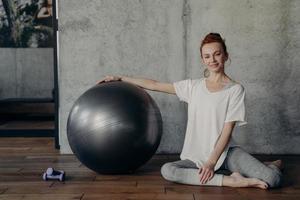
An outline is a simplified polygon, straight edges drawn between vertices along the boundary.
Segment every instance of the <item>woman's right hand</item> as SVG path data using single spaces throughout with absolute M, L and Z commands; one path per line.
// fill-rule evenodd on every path
M 117 81 L 121 81 L 121 77 L 119 76 L 114 76 L 108 75 L 110 76 L 106 76 L 101 80 L 97 81 L 97 85 L 98 84 L 106 82 Z

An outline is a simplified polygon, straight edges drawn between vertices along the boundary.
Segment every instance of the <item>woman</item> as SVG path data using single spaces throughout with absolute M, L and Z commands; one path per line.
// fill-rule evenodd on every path
M 44 0 L 43 4 L 41 8 L 38 12 L 36 18 L 36 23 L 42 25 L 52 27 L 52 0 Z
M 146 89 L 168 93 L 177 95 L 181 101 L 188 103 L 188 118 L 186 134 L 183 149 L 180 156 L 181 160 L 164 164 L 161 169 L 162 176 L 167 180 L 183 184 L 240 187 L 255 187 L 263 189 L 277 187 L 281 184 L 282 176 L 280 169 L 282 166 L 281 160 L 270 162 L 263 164 L 232 142 L 231 138 L 234 127 L 237 124 L 241 126 L 247 123 L 245 119 L 245 91 L 242 85 L 232 80 L 224 71 L 224 66 L 229 57 L 225 43 L 219 33 L 210 33 L 204 39 L 201 44 L 200 53 L 202 61 L 206 68 L 204 72 L 204 78 L 193 80 L 189 79 L 173 83 L 163 83 L 148 79 L 140 79 L 121 76 L 107 76 L 100 82 L 115 81 L 123 81 L 131 83 Z M 233 172 L 230 176 L 214 173 L 219 169 L 226 169 Z

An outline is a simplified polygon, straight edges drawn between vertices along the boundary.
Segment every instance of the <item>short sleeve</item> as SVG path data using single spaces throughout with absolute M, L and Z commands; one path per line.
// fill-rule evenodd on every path
M 189 103 L 190 97 L 191 99 L 192 87 L 192 80 L 190 79 L 186 79 L 188 80 L 177 81 L 179 82 L 174 82 L 173 85 L 175 89 L 176 94 L 180 100 L 181 101 L 183 101 Z
M 225 122 L 227 122 L 236 121 L 238 126 L 241 126 L 247 124 L 246 120 L 245 99 L 245 91 L 242 85 L 238 84 L 239 85 L 234 86 L 233 91 L 230 97 L 228 108 L 227 110 Z

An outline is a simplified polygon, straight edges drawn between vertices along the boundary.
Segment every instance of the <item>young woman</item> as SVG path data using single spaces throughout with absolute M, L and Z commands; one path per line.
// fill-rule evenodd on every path
M 37 24 L 47 26 L 52 27 L 52 0 L 44 0 L 42 6 L 38 12 L 36 18 L 36 22 Z
M 37 16 L 37 18 L 44 18 L 51 17 L 52 15 L 52 0 L 44 0 L 44 1 L 41 8 L 38 13 Z
M 232 133 L 235 125 L 243 125 L 247 123 L 245 119 L 245 91 L 242 85 L 232 80 L 224 71 L 224 66 L 229 57 L 225 43 L 219 33 L 209 33 L 201 43 L 200 52 L 203 64 L 205 65 L 204 78 L 194 80 L 188 79 L 173 83 L 162 83 L 154 80 L 134 78 L 122 76 L 107 76 L 99 82 L 118 81 L 123 81 L 131 83 L 146 89 L 168 93 L 177 95 L 180 100 L 188 103 L 188 117 L 187 126 L 183 149 L 179 161 L 164 164 L 161 169 L 162 176 L 167 180 L 183 184 L 240 187 L 255 187 L 263 189 L 271 188 L 280 186 L 282 178 L 282 174 L 280 170 L 282 166 L 281 160 L 266 163 L 262 163 L 236 145 L 231 141 Z M 219 169 L 226 169 L 233 172 L 230 176 L 214 173 Z

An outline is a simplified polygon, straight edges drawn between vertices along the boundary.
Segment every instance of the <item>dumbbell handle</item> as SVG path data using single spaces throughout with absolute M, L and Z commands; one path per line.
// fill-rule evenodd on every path
M 48 176 L 47 174 L 47 179 L 59 179 L 59 176 Z

